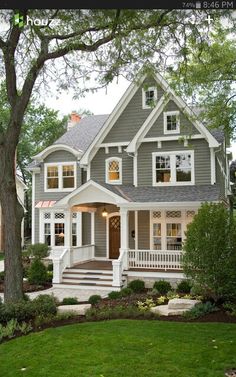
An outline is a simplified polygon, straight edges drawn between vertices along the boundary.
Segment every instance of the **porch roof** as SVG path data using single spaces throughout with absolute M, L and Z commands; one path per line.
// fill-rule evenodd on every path
M 220 201 L 220 187 L 217 185 L 202 185 L 194 186 L 196 185 L 176 186 L 167 186 L 159 187 L 145 186 L 135 187 L 131 185 L 111 185 L 101 182 L 96 181 L 98 184 L 129 201 L 130 202 L 191 202 Z

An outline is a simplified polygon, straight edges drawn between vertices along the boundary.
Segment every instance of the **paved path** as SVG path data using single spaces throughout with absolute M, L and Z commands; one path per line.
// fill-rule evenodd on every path
M 62 288 L 51 288 L 42 291 L 34 292 L 28 294 L 31 299 L 33 299 L 39 295 L 42 294 L 52 294 L 60 300 L 58 301 L 62 301 L 64 297 L 75 297 L 80 301 L 87 301 L 90 296 L 96 294 L 101 296 L 102 297 L 106 297 L 110 290 L 106 291 L 107 290 L 100 290 L 96 289 L 92 290 L 80 289 L 72 289 L 66 288 L 68 289 Z M 3 293 L 0 293 L 0 296 L 3 300 Z
M 0 261 L 0 272 L 4 271 L 4 261 L 2 261 L 4 260 Z

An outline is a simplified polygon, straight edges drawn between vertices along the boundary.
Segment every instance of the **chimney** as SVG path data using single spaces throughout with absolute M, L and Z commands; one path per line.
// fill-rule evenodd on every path
M 68 131 L 73 127 L 81 120 L 81 116 L 74 111 L 73 111 L 70 116 L 70 120 L 68 122 L 67 127 L 67 131 Z

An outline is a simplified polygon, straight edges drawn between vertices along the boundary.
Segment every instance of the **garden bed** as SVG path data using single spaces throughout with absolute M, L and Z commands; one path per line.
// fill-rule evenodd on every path
M 36 292 L 39 291 L 46 290 L 52 287 L 52 283 L 48 282 L 42 286 L 43 285 L 39 285 L 31 284 L 30 283 L 25 281 L 24 283 L 23 281 L 23 292 L 26 293 Z M 0 293 L 3 293 L 4 291 L 4 283 L 1 282 L 0 285 Z

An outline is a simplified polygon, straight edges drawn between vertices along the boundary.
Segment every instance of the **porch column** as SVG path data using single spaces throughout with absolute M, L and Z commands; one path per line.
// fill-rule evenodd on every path
M 129 248 L 128 237 L 129 228 L 128 215 L 128 210 L 123 208 L 121 208 L 120 211 L 120 240 L 121 248 L 122 250 L 126 250 Z
M 91 245 L 94 245 L 95 243 L 95 212 L 92 212 L 90 213 L 91 217 Z
M 70 210 L 69 210 L 65 212 L 65 241 L 64 246 L 69 249 L 69 262 L 70 266 L 69 267 L 73 264 L 73 260 L 72 249 L 71 250 L 72 244 L 72 214 Z

